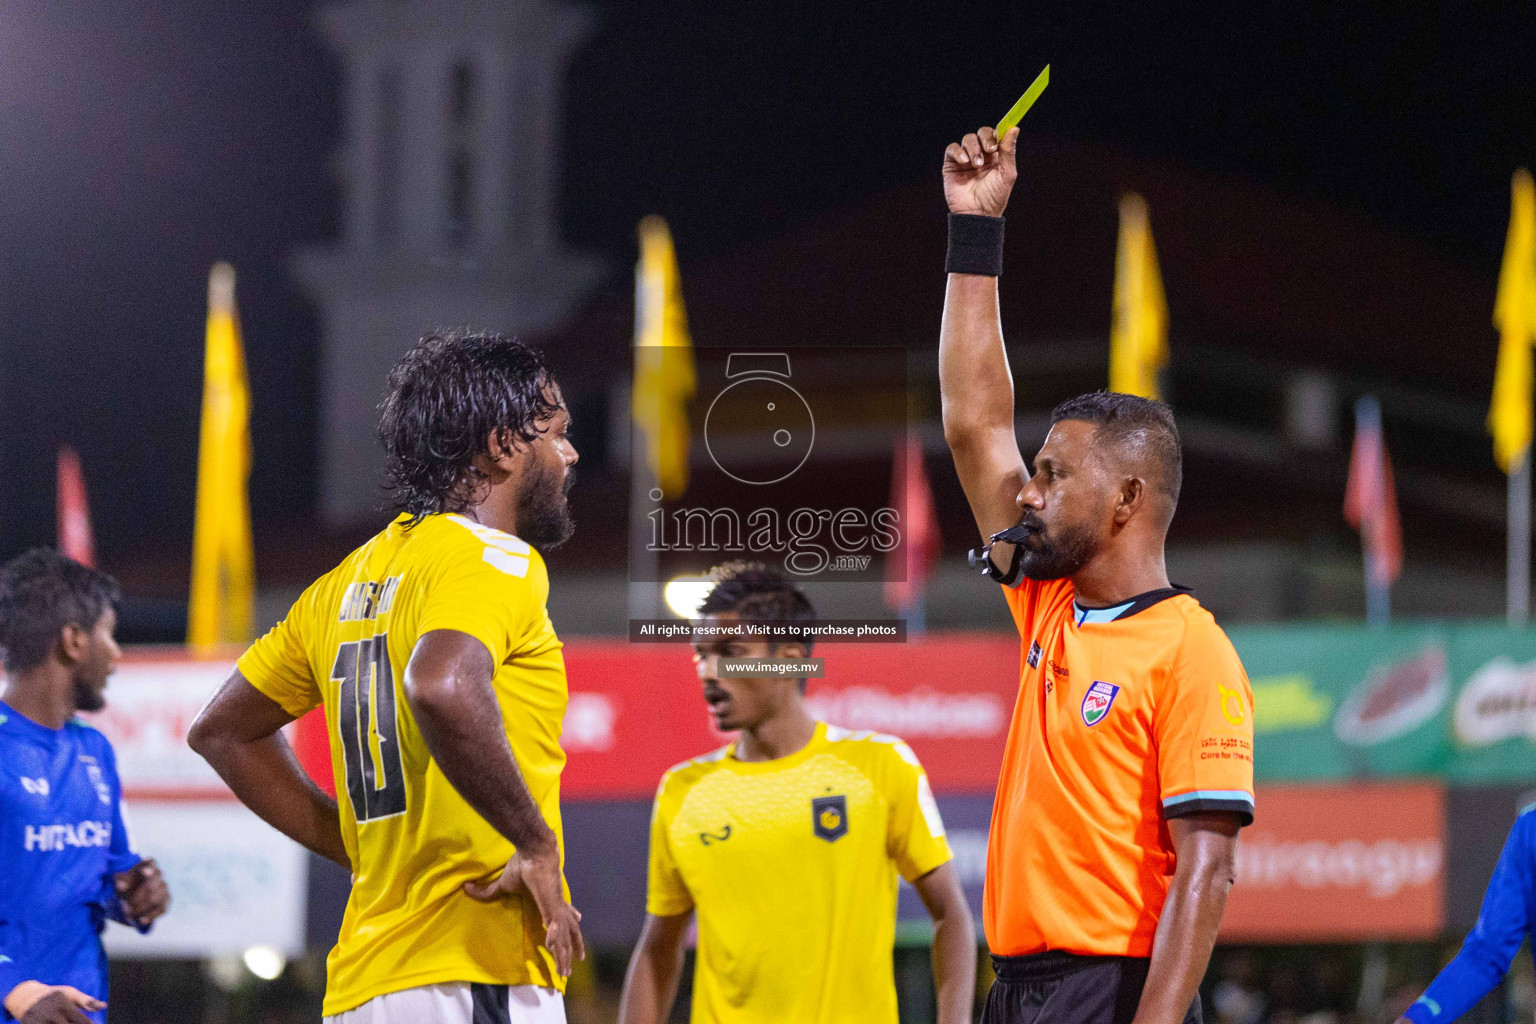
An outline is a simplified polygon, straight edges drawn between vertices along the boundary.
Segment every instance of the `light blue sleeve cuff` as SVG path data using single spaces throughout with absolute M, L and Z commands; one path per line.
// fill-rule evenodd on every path
M 1404 1016 L 1416 1024 L 1438 1024 L 1442 1019 L 1440 1005 L 1426 994 L 1417 1000 L 1405 1011 Z

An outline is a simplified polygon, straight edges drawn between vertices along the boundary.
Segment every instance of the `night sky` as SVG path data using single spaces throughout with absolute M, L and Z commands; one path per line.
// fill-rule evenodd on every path
M 1047 61 L 1053 85 L 1025 123 L 1028 131 L 1050 132 L 1315 199 L 1365 216 L 1492 280 L 1503 243 L 1511 169 L 1536 159 L 1536 6 L 1419 3 L 1394 8 L 1332 3 L 1185 5 L 1046 3 L 619 3 L 597 4 L 599 27 L 571 64 L 564 149 L 564 235 L 573 245 L 605 254 L 613 270 L 607 287 L 628 291 L 634 221 L 647 212 L 665 213 L 688 260 L 709 262 L 829 210 L 854 206 L 893 186 L 932 179 L 944 144 L 976 124 L 994 122 Z M 331 165 L 339 134 L 338 67 L 308 22 L 311 3 L 285 0 L 225 4 L 0 1 L 0 457 L 0 555 L 53 538 L 53 449 L 72 442 L 84 455 L 99 547 L 108 566 L 189 547 L 207 266 L 220 257 L 235 262 L 255 398 L 253 504 L 259 538 L 306 521 L 313 506 L 316 314 L 287 274 L 289 253 L 334 234 L 338 201 Z

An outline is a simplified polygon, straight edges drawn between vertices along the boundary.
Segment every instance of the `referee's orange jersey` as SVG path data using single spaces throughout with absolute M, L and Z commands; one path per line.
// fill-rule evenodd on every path
M 1253 817 L 1252 696 L 1246 674 L 1230 642 L 1209 613 L 1186 590 L 1157 590 L 1110 609 L 1080 609 L 1070 581 L 1026 582 L 1004 591 L 1023 641 L 1020 689 L 1007 743 L 992 816 L 984 899 L 984 927 L 991 952 L 1019 956 L 1053 949 L 1087 955 L 1151 956 L 1155 931 L 1176 864 L 1167 818 L 1206 811 L 1234 812 L 1247 824 Z

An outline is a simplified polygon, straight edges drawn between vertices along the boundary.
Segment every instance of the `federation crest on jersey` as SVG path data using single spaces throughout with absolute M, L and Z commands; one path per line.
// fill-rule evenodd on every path
M 1091 727 L 1102 721 L 1109 711 L 1121 687 L 1100 681 L 1094 681 L 1086 693 L 1081 706 L 1081 715 L 1085 725 Z
M 813 827 L 815 835 L 829 842 L 834 842 L 848 833 L 848 820 L 846 795 L 818 797 L 812 800 Z

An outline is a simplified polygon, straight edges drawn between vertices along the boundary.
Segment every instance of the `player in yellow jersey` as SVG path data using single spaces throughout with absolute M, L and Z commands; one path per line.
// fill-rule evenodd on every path
M 653 812 L 647 917 L 626 978 L 618 1024 L 656 1024 L 667 1019 L 676 993 L 690 917 L 697 914 L 698 946 L 691 1019 L 696 1024 L 830 1024 L 851 1021 L 896 1024 L 897 1010 L 893 965 L 898 874 L 913 883 L 935 921 L 933 966 L 941 1024 L 970 1022 L 975 986 L 976 936 L 926 775 L 907 744 L 892 736 L 845 730 L 813 719 L 803 701 L 806 680 L 789 674 L 745 678 L 722 675 L 720 658 L 804 659 L 810 644 L 705 639 L 694 646 L 704 698 L 718 728 L 741 731 L 735 744 L 671 769 L 662 780 Z M 740 621 L 812 620 L 811 604 L 798 589 L 762 567 L 735 566 L 723 569 L 700 611 L 704 626 Z
M 538 548 L 561 544 L 572 532 L 566 497 L 577 455 L 566 433 L 570 418 L 557 387 L 537 352 L 497 335 L 451 333 L 425 337 L 390 373 L 380 426 L 398 518 L 305 591 L 284 620 L 250 648 L 195 722 L 189 739 L 244 802 L 279 831 L 352 871 L 353 885 L 337 944 L 329 956 L 324 1012 L 328 1024 L 564 1022 L 563 980 L 583 951 L 578 919 L 564 884 L 559 782 L 565 759 L 559 740 L 568 695 L 561 648 L 546 611 L 548 576 Z M 338 800 L 331 800 L 306 777 L 279 729 L 321 704 L 325 709 Z

